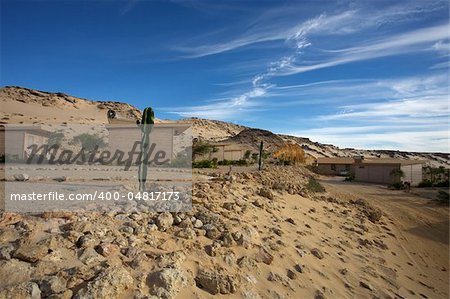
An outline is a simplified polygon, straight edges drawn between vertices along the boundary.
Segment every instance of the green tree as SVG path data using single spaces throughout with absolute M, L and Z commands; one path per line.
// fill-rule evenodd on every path
M 93 151 L 96 147 L 101 148 L 106 146 L 106 144 L 102 137 L 97 134 L 94 134 L 84 133 L 79 135 L 78 135 L 73 138 L 73 143 L 75 144 L 79 143 L 82 147 L 88 151 Z

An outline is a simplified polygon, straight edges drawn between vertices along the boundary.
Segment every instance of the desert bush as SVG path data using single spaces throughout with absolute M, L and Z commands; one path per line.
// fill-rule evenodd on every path
M 273 157 L 282 161 L 284 165 L 287 165 L 299 163 L 305 163 L 306 158 L 304 150 L 297 144 L 288 144 L 277 150 L 273 155 Z M 285 164 L 287 162 L 290 164 Z
M 179 152 L 174 159 L 172 159 L 169 166 L 171 167 L 178 168 L 189 167 L 189 166 L 191 162 L 191 157 L 188 156 L 186 152 Z
M 192 152 L 193 158 L 198 157 L 196 156 L 201 156 L 218 151 L 217 147 L 214 146 L 207 142 L 203 141 L 199 141 L 195 143 L 192 148 Z
M 49 146 L 58 145 L 56 146 L 61 146 L 62 142 L 64 138 L 64 133 L 60 131 L 55 131 L 57 132 L 52 132 L 49 137 L 47 142 Z
M 235 160 L 225 160 L 227 159 L 219 161 L 218 160 L 217 164 L 223 166 L 233 165 L 238 166 L 248 166 L 249 163 L 245 159 Z
M 404 182 L 398 182 L 388 185 L 389 190 L 390 189 L 397 190 L 401 190 L 405 189 L 405 187 L 403 183 Z
M 355 176 L 353 175 L 347 175 L 349 176 L 345 177 L 344 181 L 354 181 L 355 180 Z
M 251 151 L 250 150 L 246 150 L 245 154 L 244 155 L 244 159 L 249 159 L 251 154 Z
M 318 167 L 315 165 L 306 165 L 306 168 L 311 171 L 315 173 L 318 173 Z
M 430 180 L 424 180 L 418 184 L 418 187 L 421 188 L 428 187 L 432 187 L 433 184 L 432 183 Z
M 101 148 L 106 146 L 106 144 L 102 137 L 97 134 L 94 134 L 84 133 L 74 137 L 72 141 L 73 144 L 77 144 L 77 143 L 81 144 L 82 148 L 86 149 L 87 151 L 91 151 L 95 149 L 96 147 Z
M 200 160 L 202 161 L 193 162 L 192 165 L 193 168 L 215 168 L 214 163 L 212 160 Z
M 372 207 L 368 207 L 365 211 L 366 214 L 368 218 L 371 222 L 376 223 L 380 220 L 383 214 L 381 210 L 378 208 Z
M 448 180 L 446 181 L 441 181 L 435 184 L 434 185 L 434 186 L 439 187 L 449 187 L 449 182 Z
M 309 191 L 317 193 L 321 193 L 326 191 L 324 187 L 318 182 L 313 178 L 309 178 L 308 182 L 305 186 L 305 188 Z

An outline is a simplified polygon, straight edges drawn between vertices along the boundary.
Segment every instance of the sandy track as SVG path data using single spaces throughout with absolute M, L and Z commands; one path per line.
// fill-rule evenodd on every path
M 408 284 L 413 279 L 415 271 L 419 278 L 417 282 L 426 288 L 437 290 L 444 298 L 448 298 L 449 292 L 449 209 L 432 202 L 428 199 L 411 193 L 389 190 L 384 186 L 352 182 L 344 182 L 340 179 L 332 178 L 323 178 L 321 181 L 329 193 L 339 198 L 351 200 L 362 198 L 366 200 L 371 204 L 382 209 L 389 221 L 395 229 L 392 231 L 397 237 L 394 245 L 404 254 L 400 254 L 392 261 L 403 268 L 411 267 L 411 275 L 405 275 L 403 283 Z M 406 257 L 403 262 L 401 256 Z M 406 261 L 406 266 L 401 264 Z

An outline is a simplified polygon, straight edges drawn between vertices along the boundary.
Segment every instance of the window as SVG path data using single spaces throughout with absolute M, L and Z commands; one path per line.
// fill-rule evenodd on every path
M 345 168 L 348 172 L 350 170 L 350 166 L 351 165 L 347 164 L 346 163 Z
M 336 165 L 335 164 L 331 164 L 331 170 L 336 170 Z

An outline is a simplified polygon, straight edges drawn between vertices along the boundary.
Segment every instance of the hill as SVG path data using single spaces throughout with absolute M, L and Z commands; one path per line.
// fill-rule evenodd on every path
M 54 93 L 13 86 L 8 86 L 0 89 L 0 102 L 2 106 L 0 114 L 0 123 L 17 123 L 40 124 L 57 123 L 104 124 L 108 123 L 106 112 L 110 109 L 114 109 L 121 118 L 139 119 L 141 114 L 139 109 L 129 104 L 118 101 L 97 101 L 80 98 L 61 93 Z M 283 142 L 296 143 L 303 147 L 306 153 L 312 158 L 323 157 L 349 157 L 357 155 L 363 155 L 367 157 L 373 157 L 411 159 L 423 159 L 435 166 L 450 167 L 450 153 L 442 153 L 411 152 L 390 150 L 365 150 L 350 148 L 340 148 L 334 145 L 318 143 L 306 138 L 273 133 L 266 130 L 258 129 L 227 122 L 197 118 L 187 118 L 182 121 L 191 121 L 193 125 L 193 133 L 195 138 L 211 141 L 224 141 L 243 144 L 256 149 L 263 140 L 267 151 L 271 152 L 282 146 Z M 156 123 L 165 121 L 156 119 Z

